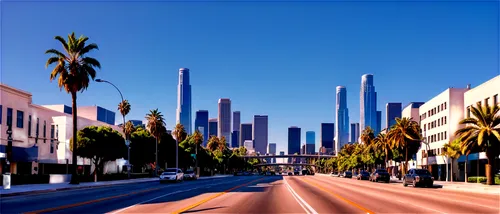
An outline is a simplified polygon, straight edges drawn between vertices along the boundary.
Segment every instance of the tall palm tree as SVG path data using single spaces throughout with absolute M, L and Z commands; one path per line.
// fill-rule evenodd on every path
M 124 129 L 124 134 L 126 138 L 126 139 L 130 139 L 131 134 L 136 130 L 136 128 L 131 121 L 129 121 L 125 124 Z
M 490 106 L 487 104 L 482 106 L 478 103 L 477 105 L 470 108 L 473 117 L 465 118 L 458 123 L 466 126 L 456 131 L 455 133 L 459 138 L 461 143 L 460 144 L 461 151 L 466 154 L 473 150 L 479 149 L 480 151 L 485 152 L 488 160 L 486 167 L 487 185 L 493 185 L 494 173 L 493 167 L 496 156 L 497 158 L 500 154 L 500 107 L 496 105 Z
M 209 138 L 207 145 L 207 148 L 212 152 L 218 149 L 219 147 L 219 140 L 217 136 L 213 135 Z
M 363 131 L 360 136 L 362 143 L 369 145 L 371 145 L 374 138 L 375 138 L 374 134 L 374 130 L 371 127 L 367 126 Z
M 193 133 L 192 138 L 195 144 L 195 153 L 196 157 L 195 162 L 196 174 L 198 177 L 198 151 L 201 147 L 201 145 L 203 141 L 203 136 L 201 132 L 198 131 L 200 130 L 195 130 L 194 135 Z
M 130 112 L 131 108 L 131 106 L 128 100 L 122 100 L 118 105 L 118 109 L 121 114 L 123 118 L 124 123 L 125 121 L 125 116 Z M 123 127 L 122 127 L 125 134 L 125 125 L 127 124 L 123 124 Z M 128 135 L 124 135 L 126 136 L 126 140 L 128 139 L 127 136 Z
M 409 158 L 408 149 L 409 147 L 421 143 L 422 138 L 419 124 L 416 122 L 411 120 L 410 118 L 405 117 L 403 118 L 396 118 L 396 123 L 387 135 L 387 137 L 391 145 L 391 149 L 396 149 L 401 148 L 405 150 L 405 162 L 402 174 L 405 175 L 408 165 L 408 156 Z
M 388 160 L 389 156 L 389 152 L 391 152 L 391 144 L 386 134 L 382 132 L 377 135 L 377 136 L 373 141 L 374 144 L 377 149 L 385 154 L 385 166 L 387 167 Z
M 219 141 L 218 145 L 218 149 L 221 151 L 224 151 L 227 147 L 227 142 L 225 136 L 222 136 Z
M 65 53 L 59 51 L 55 49 L 50 49 L 45 52 L 45 54 L 51 54 L 51 56 L 46 63 L 46 69 L 50 65 L 55 63 L 56 65 L 50 75 L 50 80 L 58 79 L 58 85 L 60 89 L 64 88 L 67 93 L 71 94 L 72 100 L 73 132 L 73 139 L 77 139 L 77 92 L 84 92 L 88 87 L 91 79 L 94 80 L 96 76 L 96 72 L 95 68 L 101 68 L 100 62 L 94 58 L 86 56 L 91 50 L 98 50 L 97 44 L 93 43 L 86 45 L 88 38 L 82 35 L 78 38 L 75 37 L 75 33 L 74 32 L 68 36 L 67 42 L 62 36 L 56 36 L 55 39 L 59 41 L 62 45 Z M 77 167 L 76 142 L 78 140 L 73 140 L 72 165 L 72 175 L 70 184 L 79 184 Z
M 454 160 L 458 159 L 461 155 L 460 144 L 460 140 L 458 139 L 456 139 L 444 145 L 444 156 L 449 157 L 447 158 L 451 159 L 451 181 L 453 182 L 453 166 Z M 448 174 L 448 168 L 448 164 L 447 167 L 447 174 Z M 449 175 L 448 175 L 446 180 L 450 177 Z
M 160 111 L 157 109 L 153 109 L 155 110 L 150 110 L 150 112 L 146 115 L 147 123 L 147 127 L 149 131 L 154 137 L 156 139 L 155 160 L 155 177 L 158 173 L 158 143 L 165 130 L 165 123 L 164 118 Z

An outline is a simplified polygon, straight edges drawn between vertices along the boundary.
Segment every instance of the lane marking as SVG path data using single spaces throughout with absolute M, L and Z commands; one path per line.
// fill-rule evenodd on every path
M 283 178 L 284 182 L 287 188 L 300 206 L 306 211 L 306 213 L 310 214 L 310 213 L 314 214 L 318 214 L 307 202 L 298 195 L 288 183 L 286 178 L 284 176 Z
M 231 188 L 224 191 L 208 197 L 191 205 L 184 208 L 178 210 L 174 212 L 171 213 L 175 214 L 179 214 L 194 208 L 213 199 L 214 199 L 227 193 L 242 187 L 247 186 L 255 182 L 265 179 L 266 178 L 259 178 L 261 179 L 257 179 L 244 184 L 239 185 Z
M 212 184 L 211 184 L 207 186 L 202 186 L 189 189 L 185 190 L 181 190 L 165 194 L 157 197 L 140 202 L 127 207 L 123 208 L 109 214 L 117 214 L 141 204 L 147 203 L 151 201 L 153 201 L 157 199 L 172 195 L 179 193 L 186 192 L 197 189 L 205 188 L 209 188 L 213 186 L 222 184 L 236 182 L 241 180 L 243 179 L 239 179 L 232 181 L 228 181 Z
M 299 180 L 309 184 L 316 187 L 321 190 L 328 193 L 349 204 L 356 207 L 361 210 L 366 212 L 368 214 L 374 214 L 375 212 L 368 210 L 370 209 L 365 208 L 360 205 L 341 196 L 328 190 L 314 182 L 310 181 L 308 181 L 304 178 L 305 179 L 297 179 Z

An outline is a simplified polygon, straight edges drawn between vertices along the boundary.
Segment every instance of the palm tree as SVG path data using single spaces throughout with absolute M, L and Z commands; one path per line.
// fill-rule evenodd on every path
M 121 114 L 123 118 L 123 121 L 125 121 L 125 117 L 130 111 L 131 110 L 131 106 L 128 100 L 121 100 L 123 101 L 118 104 L 118 109 Z M 125 132 L 125 125 L 124 123 L 123 128 L 124 134 Z M 128 136 L 126 135 L 125 135 L 126 137 Z M 128 139 L 127 137 L 126 140 Z
M 176 125 L 174 130 L 173 133 L 175 138 L 178 142 L 182 142 L 186 139 L 187 135 L 187 134 L 183 125 L 179 123 L 179 124 Z
M 195 130 L 194 135 L 193 133 L 192 138 L 195 144 L 195 162 L 196 174 L 198 177 L 198 149 L 200 148 L 203 141 L 203 136 L 201 132 L 198 131 L 200 130 Z
M 391 145 L 391 149 L 396 149 L 401 148 L 405 150 L 405 162 L 402 174 L 405 175 L 408 165 L 408 156 L 409 158 L 408 149 L 409 147 L 415 144 L 420 144 L 422 139 L 420 132 L 420 127 L 418 123 L 409 118 L 405 117 L 403 118 L 396 118 L 396 123 L 387 135 L 388 140 Z
M 88 38 L 82 35 L 78 38 L 77 39 L 74 32 L 69 35 L 67 41 L 59 35 L 54 38 L 62 44 L 65 54 L 55 49 L 49 49 L 44 53 L 53 55 L 46 61 L 46 68 L 50 65 L 56 63 L 56 65 L 52 71 L 50 76 L 50 80 L 58 79 L 58 85 L 60 89 L 64 88 L 66 92 L 71 94 L 72 99 L 73 133 L 73 139 L 77 139 L 77 92 L 82 92 L 88 88 L 91 79 L 94 80 L 96 76 L 96 72 L 95 68 L 101 68 L 100 62 L 94 58 L 88 57 L 85 55 L 93 50 L 97 50 L 98 48 L 97 44 L 93 43 L 86 45 Z M 70 184 L 78 184 L 77 158 L 76 151 L 77 148 L 76 143 L 77 140 L 73 140 L 72 165 L 72 175 Z
M 389 152 L 391 152 L 391 144 L 386 134 L 382 132 L 377 135 L 377 136 L 373 141 L 374 144 L 377 149 L 385 154 L 385 166 L 387 167 L 388 160 L 389 156 Z
M 147 123 L 147 127 L 149 131 L 154 137 L 156 141 L 156 145 L 155 154 L 156 158 L 155 159 L 155 177 L 158 173 L 158 143 L 161 138 L 161 137 L 165 130 L 165 123 L 163 115 L 157 110 L 159 109 L 153 109 L 155 110 L 150 110 L 150 112 L 146 115 Z
M 375 138 L 374 134 L 374 130 L 371 127 L 367 126 L 363 131 L 360 138 L 361 138 L 362 143 L 369 145 L 371 145 L 374 138 Z
M 226 136 L 222 136 L 219 141 L 218 148 L 221 152 L 225 150 L 227 147 L 227 143 L 225 137 Z
M 494 174 L 493 165 L 496 157 L 500 156 L 500 107 L 496 105 L 490 107 L 488 104 L 481 106 L 479 103 L 475 106 L 471 106 L 470 109 L 473 117 L 465 118 L 458 123 L 461 125 L 466 125 L 466 126 L 456 131 L 455 135 L 459 137 L 461 143 L 460 144 L 461 152 L 466 154 L 473 150 L 479 149 L 480 151 L 485 152 L 488 160 L 486 168 L 487 185 L 493 185 Z
M 454 160 L 458 159 L 461 155 L 460 144 L 460 140 L 458 139 L 456 139 L 444 145 L 444 156 L 445 156 L 452 160 L 451 161 L 451 182 L 453 182 L 453 166 Z M 448 172 L 448 164 L 447 166 L 447 174 Z M 449 176 L 450 177 L 448 174 L 447 176 L 447 180 Z
M 218 149 L 219 147 L 219 140 L 217 136 L 213 135 L 209 138 L 207 145 L 207 148 L 212 152 Z
M 128 121 L 125 125 L 123 129 L 124 129 L 124 134 L 126 138 L 126 139 L 130 139 L 131 134 L 136 130 L 136 128 L 131 121 Z

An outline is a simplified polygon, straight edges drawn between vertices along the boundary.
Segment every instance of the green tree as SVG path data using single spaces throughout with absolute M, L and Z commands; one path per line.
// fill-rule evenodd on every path
M 405 159 L 405 163 L 403 167 L 403 176 L 406 172 L 408 167 L 408 158 L 412 155 L 417 151 L 420 146 L 422 138 L 419 124 L 409 118 L 403 117 L 405 118 L 396 118 L 396 123 L 386 136 L 391 143 L 391 147 L 392 149 L 396 148 L 400 148 L 404 149 L 405 153 L 404 157 Z M 417 150 L 413 149 L 417 147 Z
M 459 137 L 460 141 L 460 146 L 462 153 L 467 154 L 473 150 L 479 150 L 486 153 L 488 161 L 486 168 L 487 185 L 494 185 L 494 159 L 500 155 L 500 107 L 496 105 L 492 106 L 486 104 L 482 106 L 479 103 L 475 106 L 471 106 L 470 110 L 473 116 L 463 119 L 458 124 L 466 126 L 456 131 L 455 135 Z
M 69 35 L 67 41 L 59 35 L 54 38 L 62 44 L 65 54 L 55 49 L 49 49 L 44 53 L 53 55 L 46 61 L 46 69 L 50 65 L 55 63 L 56 65 L 50 75 L 50 80 L 58 79 L 58 85 L 60 89 L 64 88 L 66 92 L 71 94 L 72 100 L 73 132 L 73 139 L 77 139 L 77 92 L 84 92 L 89 87 L 90 79 L 94 80 L 96 76 L 96 68 L 102 67 L 97 59 L 86 56 L 90 51 L 99 49 L 95 43 L 85 45 L 89 38 L 82 35 L 78 38 L 75 37 L 75 32 Z M 79 184 L 77 165 L 77 155 L 73 151 L 72 158 L 72 175 L 70 184 Z M 73 142 L 74 145 L 77 142 Z M 76 145 L 71 146 L 76 147 Z
M 123 143 L 123 138 L 119 132 L 107 126 L 88 126 L 78 132 L 77 136 L 76 151 L 77 155 L 84 158 L 88 158 L 91 160 L 95 167 L 93 174 L 94 174 L 94 181 L 97 181 L 97 176 L 102 175 L 105 162 L 113 161 L 126 155 L 126 147 Z M 74 149 L 70 147 L 72 150 Z
M 153 110 L 149 110 L 151 111 L 146 115 L 147 123 L 147 127 L 149 131 L 154 137 L 156 140 L 156 146 L 155 153 L 158 153 L 158 144 L 160 139 L 165 132 L 165 123 L 164 118 L 160 111 L 159 112 L 157 108 Z M 155 176 L 158 175 L 158 155 L 156 155 L 155 166 Z
M 130 147 L 131 147 L 130 154 L 131 152 L 131 164 L 135 167 L 142 167 L 150 165 L 155 162 L 155 154 L 156 142 L 154 136 L 151 135 L 149 131 L 146 130 L 141 127 L 139 127 L 132 132 L 130 137 L 131 141 Z
M 130 135 L 134 132 L 135 132 L 136 128 L 131 121 L 128 121 L 125 125 L 123 130 L 125 137 L 125 139 L 130 139 Z
M 175 138 L 179 143 L 184 141 L 187 137 L 187 134 L 183 125 L 179 123 L 179 124 L 176 125 L 174 131 L 173 130 L 173 135 Z
M 367 126 L 363 131 L 361 134 L 360 138 L 363 143 L 369 145 L 371 145 L 373 140 L 375 138 L 373 129 L 369 126 Z
M 131 106 L 128 100 L 122 100 L 118 105 L 118 109 L 123 118 L 123 121 L 125 121 L 125 116 L 130 112 L 131 108 Z M 131 137 L 129 135 L 130 134 L 129 132 L 127 136 L 127 134 L 125 128 L 126 128 L 126 124 L 123 124 L 123 131 L 125 134 L 125 139 L 130 139 L 127 137 Z
M 375 148 L 383 153 L 385 158 L 384 166 L 387 166 L 389 158 L 389 156 L 391 153 L 391 143 L 385 133 L 382 132 L 377 135 L 377 136 L 374 140 L 374 144 Z
M 460 140 L 458 139 L 456 139 L 444 145 L 444 151 L 443 155 L 451 159 L 451 180 L 453 183 L 453 170 L 454 160 L 458 159 L 461 155 L 460 144 Z M 449 175 L 447 175 L 447 180 L 449 176 Z M 447 174 L 448 174 L 448 170 L 447 170 Z M 447 168 L 448 169 L 448 165 Z
M 212 152 L 218 149 L 216 148 L 219 148 L 219 138 L 216 136 L 211 136 L 207 143 L 207 148 Z

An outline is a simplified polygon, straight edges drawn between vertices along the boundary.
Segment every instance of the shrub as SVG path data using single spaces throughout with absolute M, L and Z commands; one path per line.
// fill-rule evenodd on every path
M 472 177 L 468 177 L 468 182 L 475 183 L 479 182 L 478 181 L 478 179 L 480 183 L 486 182 L 487 180 L 487 178 L 483 176 L 476 176 Z

